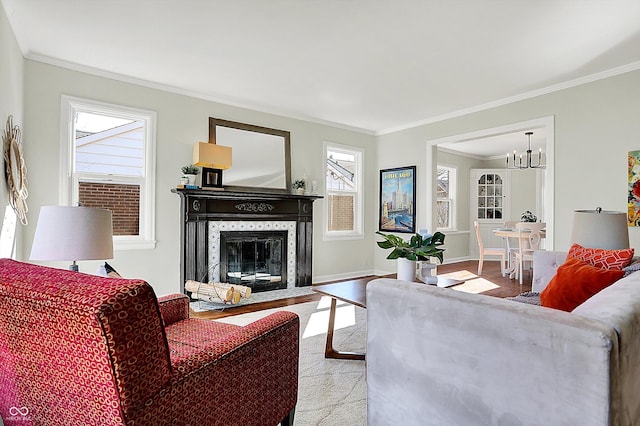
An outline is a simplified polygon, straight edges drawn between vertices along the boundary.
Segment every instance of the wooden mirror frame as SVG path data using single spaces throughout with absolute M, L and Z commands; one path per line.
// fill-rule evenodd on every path
M 209 117 L 209 143 L 220 143 L 220 145 L 228 145 L 223 141 L 217 141 L 216 131 L 217 127 L 224 127 L 251 132 L 266 134 L 274 136 L 278 136 L 283 138 L 284 171 L 286 188 L 264 187 L 243 186 L 233 185 L 225 185 L 225 187 L 234 190 L 247 190 L 269 192 L 283 192 L 290 193 L 291 189 L 291 167 L 290 132 L 281 130 L 232 121 Z

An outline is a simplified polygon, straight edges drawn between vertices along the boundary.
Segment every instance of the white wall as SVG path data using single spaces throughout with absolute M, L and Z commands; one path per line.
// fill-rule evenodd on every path
M 40 206 L 58 204 L 58 194 L 60 119 L 60 98 L 62 94 L 150 110 L 157 112 L 157 187 L 156 227 L 157 247 L 153 250 L 117 251 L 111 264 L 124 276 L 144 279 L 153 285 L 158 295 L 179 291 L 179 197 L 169 191 L 178 183 L 181 166 L 191 162 L 193 143 L 208 139 L 208 120 L 209 116 L 291 131 L 292 173 L 294 179 L 306 175 L 323 183 L 324 169 L 322 142 L 327 141 L 363 148 L 365 152 L 365 204 L 368 210 L 375 209 L 375 176 L 374 169 L 376 162 L 374 137 L 366 134 L 239 108 L 101 77 L 29 60 L 25 60 L 25 126 L 38 149 L 29 151 L 26 159 L 30 172 L 30 224 L 25 233 L 24 244 L 30 249 Z M 366 237 L 362 240 L 327 242 L 322 240 L 322 199 L 314 204 L 314 282 L 371 273 L 373 266 L 373 230 L 376 219 L 374 215 L 367 215 L 365 222 Z M 98 262 L 80 262 L 80 269 L 93 274 L 97 268 Z M 57 263 L 60 268 L 66 265 Z
M 627 191 L 627 151 L 640 149 L 640 70 L 628 73 L 484 111 L 385 135 L 378 137 L 378 169 L 417 163 L 418 188 L 426 187 L 426 141 L 549 116 L 555 116 L 555 171 L 554 249 L 567 250 L 573 209 L 591 209 L 600 206 L 608 210 L 626 211 Z M 388 265 L 382 250 L 376 249 L 375 254 L 375 270 L 395 270 L 395 265 Z M 423 226 L 426 218 L 426 208 L 423 197 L 418 202 L 418 227 Z M 640 247 L 640 229 L 629 228 L 631 247 Z M 393 152 L 401 153 L 394 157 Z
M 23 135 L 22 139 L 24 152 L 32 151 L 32 142 L 23 125 L 23 100 L 24 96 L 23 89 L 23 76 L 24 60 L 6 17 L 4 8 L 0 4 L 0 130 L 4 135 L 7 119 L 12 114 L 14 125 L 18 125 L 22 129 Z M 0 244 L 0 257 L 19 257 L 22 251 L 21 236 L 23 227 L 16 219 L 12 209 L 7 209 L 9 199 L 5 180 L 3 176 L 0 180 L 0 214 L 2 218 L 2 232 Z M 32 178 L 28 171 L 27 178 Z M 4 161 L 2 161 L 2 168 L 4 168 Z M 30 198 L 26 202 L 31 203 Z

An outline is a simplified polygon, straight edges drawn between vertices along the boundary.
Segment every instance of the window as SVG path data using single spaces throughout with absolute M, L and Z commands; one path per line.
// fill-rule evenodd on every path
M 349 147 L 324 143 L 326 177 L 325 182 L 325 219 L 324 235 L 325 239 L 350 239 L 363 237 L 362 224 L 362 176 L 363 160 L 363 151 Z
M 67 171 L 61 178 L 61 204 L 103 208 L 113 211 L 114 249 L 137 248 L 153 248 L 155 244 L 154 214 L 155 196 L 155 113 L 126 107 L 63 96 L 62 101 L 62 169 Z
M 436 226 L 438 230 L 452 230 L 456 229 L 455 217 L 456 187 L 456 168 L 438 165 L 437 172 L 437 221 Z

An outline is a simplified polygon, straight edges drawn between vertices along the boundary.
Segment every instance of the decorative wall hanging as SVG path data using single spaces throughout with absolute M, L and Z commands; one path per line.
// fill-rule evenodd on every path
M 640 226 L 640 151 L 630 151 L 628 154 L 628 226 Z
M 392 232 L 415 233 L 415 220 L 416 216 L 415 212 L 416 196 L 416 166 L 409 166 L 399 168 L 380 170 L 380 213 L 379 230 Z
M 21 134 L 19 126 L 13 124 L 13 117 L 9 116 L 7 120 L 5 131 L 3 133 L 3 140 L 5 167 L 5 177 L 9 193 L 9 201 L 17 216 L 23 225 L 27 225 L 27 215 L 28 208 L 26 200 L 28 196 L 26 172 L 22 151 Z

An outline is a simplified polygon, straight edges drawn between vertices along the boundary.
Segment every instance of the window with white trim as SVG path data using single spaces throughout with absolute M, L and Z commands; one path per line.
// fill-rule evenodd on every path
M 324 146 L 325 169 L 326 173 L 325 182 L 325 210 L 324 239 L 346 239 L 363 238 L 362 222 L 363 224 L 362 188 L 363 151 L 355 148 L 327 143 Z
M 155 127 L 156 113 L 127 107 L 71 97 L 62 96 L 62 108 L 61 169 L 66 171 L 61 177 L 61 205 L 78 205 L 103 208 L 113 211 L 114 249 L 155 248 Z
M 437 230 L 456 230 L 456 225 L 455 215 L 456 209 L 456 181 L 457 169 L 453 167 L 438 165 L 437 170 L 437 219 L 436 226 Z

